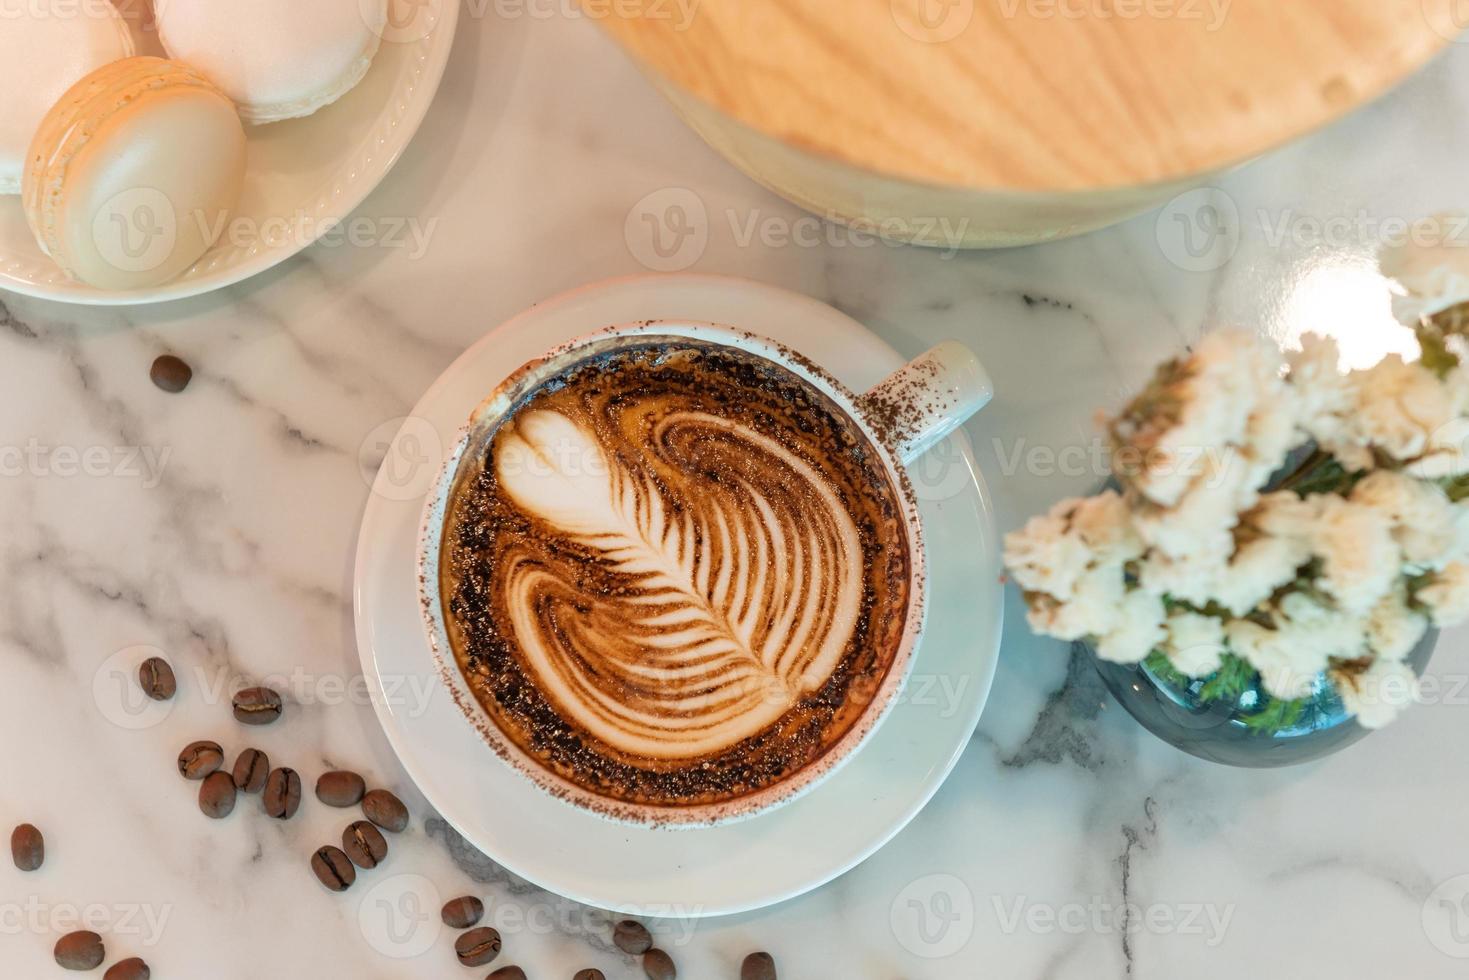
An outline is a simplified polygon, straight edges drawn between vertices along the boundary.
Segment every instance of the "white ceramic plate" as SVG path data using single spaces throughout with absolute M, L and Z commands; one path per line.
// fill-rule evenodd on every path
M 269 269 L 307 247 L 325 233 L 345 234 L 332 225 L 346 218 L 382 180 L 404 151 L 427 113 L 447 64 L 459 16 L 457 0 L 392 0 L 395 15 L 367 77 L 345 97 L 308 118 L 248 129 L 248 166 L 242 200 L 217 246 L 176 281 L 154 289 L 122 292 L 100 290 L 70 281 L 36 245 L 17 195 L 0 197 L 0 288 L 41 298 L 88 305 L 130 305 L 180 299 L 223 288 Z M 137 31 L 140 54 L 163 54 L 150 29 Z
M 418 609 L 416 542 L 424 498 L 443 454 L 478 403 L 511 372 L 555 345 L 605 326 L 650 318 L 706 320 L 737 326 L 777 339 L 818 362 L 855 390 L 867 390 L 905 360 L 865 328 L 830 307 L 803 296 L 745 281 L 699 276 L 631 278 L 593 285 L 545 302 L 497 328 L 465 353 L 428 391 L 389 449 L 368 502 L 358 545 L 354 600 L 359 650 L 381 723 L 404 766 L 431 803 L 463 836 L 507 869 L 549 890 L 586 904 L 631 914 L 689 917 L 737 913 L 776 903 L 821 885 L 861 862 L 897 834 L 938 790 L 971 737 L 993 680 L 1001 628 L 998 546 L 990 501 L 965 437 L 954 438 L 914 471 L 929 549 L 930 618 L 907 688 L 887 721 L 847 766 L 802 800 L 742 823 L 703 829 L 652 830 L 616 824 L 557 800 L 511 769 L 486 746 L 439 682 Z M 427 699 L 410 694 L 429 684 Z

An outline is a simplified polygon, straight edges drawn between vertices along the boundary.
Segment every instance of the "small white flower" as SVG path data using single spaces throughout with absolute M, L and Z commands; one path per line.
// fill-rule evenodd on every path
M 1391 523 L 1379 511 L 1333 496 L 1323 496 L 1322 512 L 1313 532 L 1313 552 L 1321 557 L 1324 566 L 1319 586 L 1349 614 L 1366 615 L 1388 590 L 1401 572 L 1401 555 L 1393 538 Z
M 1441 628 L 1457 626 L 1469 619 L 1469 563 L 1455 561 L 1434 574 L 1426 585 L 1416 591 L 1414 598 L 1428 609 L 1434 625 Z
M 1225 642 L 1224 623 L 1219 619 L 1187 611 L 1178 611 L 1170 615 L 1165 625 L 1167 636 L 1164 649 L 1170 661 L 1181 672 L 1192 679 L 1211 676 L 1221 668 Z
M 1408 463 L 1430 454 L 1438 448 L 1431 445 L 1431 436 L 1443 437 L 1443 430 L 1461 415 L 1454 391 L 1420 363 L 1407 363 L 1398 355 L 1390 355 L 1371 368 L 1359 373 L 1359 396 L 1354 419 L 1354 427 L 1361 440 L 1396 460 Z
M 1064 500 L 1052 513 L 1031 519 L 1023 529 L 1006 535 L 1004 560 L 1013 578 L 1026 592 L 1042 592 L 1061 600 L 1070 599 L 1077 581 L 1092 562 L 1092 553 L 1084 540 L 1078 535 L 1069 534 L 1069 523 L 1061 509 L 1077 502 Z
M 1401 711 L 1417 699 L 1419 692 L 1418 679 L 1406 664 L 1378 658 L 1364 671 L 1337 670 L 1332 672 L 1331 678 L 1347 709 L 1364 728 L 1379 729 L 1391 723 Z
M 1457 515 L 1447 496 L 1437 486 L 1387 470 L 1379 470 L 1362 479 L 1351 492 L 1350 501 L 1378 510 L 1391 525 L 1393 536 L 1401 549 L 1405 560 L 1420 568 L 1438 567 L 1455 557 L 1458 542 Z
M 1269 630 L 1252 621 L 1236 619 L 1226 624 L 1226 633 L 1231 650 L 1246 660 L 1260 673 L 1262 686 L 1273 696 L 1285 700 L 1295 700 L 1309 695 L 1315 679 L 1329 662 L 1309 645 L 1296 642 L 1292 631 Z
M 1247 614 L 1269 598 L 1276 590 L 1294 580 L 1300 568 L 1311 559 L 1310 541 L 1301 538 L 1264 536 L 1242 545 L 1213 588 L 1216 601 L 1237 615 Z
M 1394 313 L 1401 322 L 1411 327 L 1424 317 L 1469 300 L 1469 241 L 1465 241 L 1466 215 L 1452 213 L 1434 215 L 1431 220 L 1439 230 L 1438 240 L 1426 242 L 1417 237 L 1383 248 L 1378 256 L 1382 275 L 1397 281 L 1403 293 L 1393 298 Z
M 1372 457 L 1354 423 L 1359 394 L 1356 375 L 1340 371 L 1340 350 L 1332 338 L 1307 333 L 1301 339 L 1302 349 L 1290 356 L 1290 383 L 1299 400 L 1298 416 L 1300 429 L 1311 437 L 1321 449 L 1332 454 L 1350 472 L 1372 467 Z
M 1429 628 L 1428 618 L 1408 607 L 1406 589 L 1400 584 L 1382 599 L 1373 610 L 1367 621 L 1367 643 L 1380 659 L 1388 661 L 1402 661 L 1415 648 Z
M 1087 571 L 1077 580 L 1070 596 L 1064 600 L 1042 593 L 1030 593 L 1028 621 L 1036 631 L 1064 640 L 1073 641 L 1112 632 L 1120 621 L 1120 609 L 1127 594 L 1122 567 L 1115 565 Z
M 1155 596 L 1135 589 L 1127 595 L 1119 610 L 1118 622 L 1115 628 L 1097 639 L 1097 654 L 1102 660 L 1123 664 L 1134 664 L 1146 659 L 1164 640 L 1167 634 L 1163 626 L 1165 611 L 1162 601 Z
M 1099 565 L 1127 562 L 1143 554 L 1144 546 L 1133 526 L 1131 512 L 1123 497 L 1114 491 L 1107 491 L 1095 496 L 1081 499 L 1069 511 L 1070 531 L 1082 540 L 1093 554 L 1093 563 Z
M 1241 512 L 1255 505 L 1261 487 L 1283 463 L 1295 440 L 1298 400 L 1282 379 L 1283 359 L 1276 346 L 1249 332 L 1232 330 L 1207 333 L 1182 368 L 1183 378 L 1167 388 L 1176 407 L 1177 418 L 1161 433 L 1147 428 L 1142 447 L 1118 447 L 1119 459 L 1131 448 L 1138 450 L 1143 466 L 1128 468 L 1128 484 L 1154 507 L 1140 508 L 1135 525 L 1146 544 L 1172 558 L 1185 558 L 1201 553 L 1226 558 L 1232 549 L 1231 533 Z

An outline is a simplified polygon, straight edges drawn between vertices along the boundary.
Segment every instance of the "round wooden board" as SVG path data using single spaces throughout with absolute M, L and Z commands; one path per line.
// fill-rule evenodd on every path
M 581 0 L 636 58 L 674 85 L 765 135 L 876 174 L 931 185 L 1005 190 L 1062 191 L 1128 187 L 1177 180 L 1246 160 L 1378 96 L 1455 38 L 1457 0 Z

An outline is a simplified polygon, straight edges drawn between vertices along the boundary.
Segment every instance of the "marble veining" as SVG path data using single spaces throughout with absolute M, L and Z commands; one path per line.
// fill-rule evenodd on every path
M 53 976 L 50 948 L 66 919 L 96 905 L 114 956 L 144 955 L 160 978 L 459 976 L 450 937 L 425 924 L 427 949 L 410 957 L 370 927 L 374 884 L 422 878 L 440 898 L 479 893 L 506 937 L 501 960 L 548 979 L 594 965 L 615 979 L 640 973 L 609 941 L 611 919 L 518 880 L 468 846 L 413 790 L 359 691 L 349 595 L 356 532 L 383 436 L 454 357 L 496 323 L 547 296 L 595 278 L 646 271 L 652 252 L 637 217 L 688 204 L 708 239 L 685 257 L 687 269 L 751 277 L 810 294 L 863 321 L 908 355 L 953 335 L 979 350 L 1000 387 L 996 402 L 968 426 L 1006 528 L 1100 480 L 1094 412 L 1135 392 L 1155 363 L 1217 324 L 1246 324 L 1287 342 L 1307 328 L 1334 332 L 1353 358 L 1371 359 L 1401 344 L 1370 260 L 1386 222 L 1469 205 L 1462 165 L 1469 156 L 1469 50 L 1459 45 L 1380 103 L 1215 181 L 1216 191 L 1094 235 L 1026 250 L 979 254 L 892 247 L 837 230 L 811 240 L 746 233 L 805 228 L 806 216 L 747 180 L 691 135 L 592 22 L 481 4 L 466 16 L 442 92 L 417 141 L 358 216 L 419 225 L 425 248 L 322 247 L 221 294 L 152 308 L 95 311 L 0 295 L 0 826 L 31 820 L 48 832 L 50 861 L 38 876 L 0 867 L 0 975 Z M 1454 978 L 1469 968 L 1469 907 L 1439 886 L 1469 873 L 1462 732 L 1469 715 L 1469 633 L 1446 633 L 1431 669 L 1438 692 L 1392 727 L 1345 754 L 1297 771 L 1246 773 L 1210 767 L 1155 742 L 1111 702 L 1087 663 L 1065 645 L 1029 636 L 1015 596 L 991 705 L 951 781 L 911 827 L 863 866 L 817 892 L 773 909 L 717 921 L 658 920 L 654 932 L 693 980 L 734 977 L 747 951 L 771 950 L 787 979 L 913 980 L 1267 977 Z M 384 868 L 341 897 L 319 889 L 305 867 L 311 849 L 340 835 L 343 816 L 309 804 L 291 824 L 269 822 L 248 799 L 229 822 L 207 822 L 173 768 L 178 749 L 202 736 L 261 748 L 308 779 L 340 765 L 401 793 L 415 815 Z M 107 671 L 141 645 L 166 652 L 185 688 L 166 716 L 143 724 L 117 710 Z M 218 692 L 260 678 L 282 678 L 288 720 L 272 729 L 241 733 Z M 196 369 L 185 395 L 167 396 L 148 383 L 148 364 L 167 350 Z M 1449 914 L 1459 933 L 1424 927 L 1433 914 Z

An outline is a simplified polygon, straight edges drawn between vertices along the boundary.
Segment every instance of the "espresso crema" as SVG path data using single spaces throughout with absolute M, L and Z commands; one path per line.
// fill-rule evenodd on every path
M 730 348 L 683 339 L 660 338 L 582 361 L 522 398 L 457 481 L 446 524 L 439 572 L 452 647 L 471 689 L 504 735 L 542 766 L 592 793 L 620 802 L 672 807 L 723 802 L 772 786 L 815 762 L 860 720 L 897 656 L 909 603 L 910 554 L 898 491 L 861 431 L 824 395 L 785 368 Z

